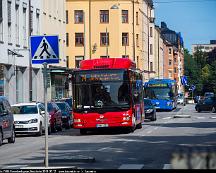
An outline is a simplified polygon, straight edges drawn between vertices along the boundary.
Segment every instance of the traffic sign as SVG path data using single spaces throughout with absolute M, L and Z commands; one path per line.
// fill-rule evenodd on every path
M 186 76 L 182 76 L 181 78 L 181 82 L 183 86 L 188 86 L 188 81 Z
M 52 63 L 59 63 L 59 41 L 58 36 L 31 36 L 30 38 L 31 52 L 32 64 L 42 64 L 45 62 L 49 64 Z

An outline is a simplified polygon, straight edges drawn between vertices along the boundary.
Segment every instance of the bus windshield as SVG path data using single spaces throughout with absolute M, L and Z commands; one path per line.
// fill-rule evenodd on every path
M 171 89 L 172 88 L 146 88 L 146 97 L 150 99 L 162 99 L 169 100 L 173 99 L 174 94 L 173 93 Z
M 101 109 L 109 111 L 113 110 L 114 111 L 122 109 L 128 109 L 130 106 L 130 87 L 128 79 L 128 72 L 124 70 L 115 70 L 99 70 L 83 71 L 79 71 L 75 73 L 76 83 L 74 83 L 74 94 L 76 102 L 74 106 L 75 110 L 76 111 L 80 112 L 88 109 L 95 110 Z

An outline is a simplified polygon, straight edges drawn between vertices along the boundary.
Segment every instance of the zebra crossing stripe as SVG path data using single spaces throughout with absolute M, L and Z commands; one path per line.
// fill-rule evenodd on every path
M 142 169 L 144 166 L 144 164 L 123 164 L 117 169 Z

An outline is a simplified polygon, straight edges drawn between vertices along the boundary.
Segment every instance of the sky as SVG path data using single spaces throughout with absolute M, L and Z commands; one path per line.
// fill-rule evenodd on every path
M 164 21 L 167 25 L 168 28 L 177 32 L 181 32 L 182 36 L 184 40 L 184 47 L 188 49 L 191 53 L 191 48 L 192 44 L 209 44 L 211 40 L 216 40 L 216 0 L 153 0 L 154 2 L 156 25 L 160 25 L 161 21 Z

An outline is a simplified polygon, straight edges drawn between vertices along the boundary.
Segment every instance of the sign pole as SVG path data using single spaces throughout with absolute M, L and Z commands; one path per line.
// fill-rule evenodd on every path
M 47 63 L 45 62 L 44 64 L 43 62 L 44 70 L 43 76 L 44 80 L 44 95 L 45 111 L 45 167 L 48 167 L 48 123 L 47 108 Z

